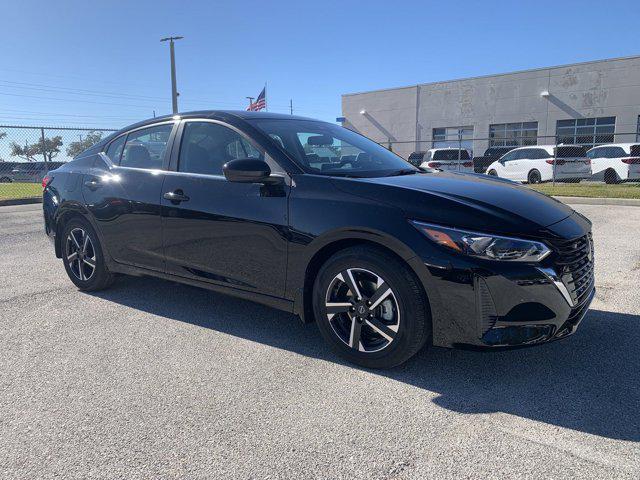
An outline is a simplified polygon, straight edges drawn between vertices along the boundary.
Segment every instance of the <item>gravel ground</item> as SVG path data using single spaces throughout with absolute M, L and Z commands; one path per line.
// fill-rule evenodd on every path
M 110 290 L 93 295 L 76 291 L 42 231 L 40 205 L 0 208 L 0 478 L 389 478 L 638 478 L 640 474 L 640 225 L 640 207 L 575 206 L 593 220 L 597 259 L 597 297 L 577 334 L 565 340 L 531 349 L 489 353 L 432 349 L 424 351 L 403 366 L 386 372 L 360 370 L 334 357 L 323 344 L 315 325 L 303 325 L 292 315 L 206 291 L 154 279 L 124 277 Z

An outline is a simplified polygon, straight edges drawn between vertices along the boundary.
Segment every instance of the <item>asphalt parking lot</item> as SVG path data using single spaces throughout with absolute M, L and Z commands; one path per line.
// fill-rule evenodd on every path
M 531 349 L 489 353 L 427 349 L 405 365 L 389 371 L 366 371 L 340 361 L 325 347 L 315 325 L 303 325 L 291 315 L 247 302 L 166 281 L 124 277 L 110 290 L 93 294 L 80 293 L 70 282 L 43 233 L 39 206 L 0 207 L 0 478 L 427 478 L 639 478 L 640 472 L 640 207 L 575 205 L 594 222 L 597 298 L 578 332 L 566 340 Z

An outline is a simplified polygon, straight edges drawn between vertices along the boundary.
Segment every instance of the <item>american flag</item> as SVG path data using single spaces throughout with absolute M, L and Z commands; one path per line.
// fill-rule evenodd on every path
M 246 110 L 249 111 L 259 111 L 266 108 L 266 87 L 265 87 L 258 96 L 255 102 L 251 103 L 250 104 L 247 108 Z

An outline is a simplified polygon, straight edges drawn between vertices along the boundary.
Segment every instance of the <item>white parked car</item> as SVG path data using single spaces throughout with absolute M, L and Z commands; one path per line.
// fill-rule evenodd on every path
M 617 144 L 610 144 L 594 147 L 587 152 L 587 156 L 591 161 L 593 180 L 600 180 L 610 184 L 630 180 L 640 180 L 640 143 L 619 143 Z
M 577 145 L 538 145 L 516 148 L 505 154 L 487 168 L 487 174 L 516 181 L 527 182 L 532 184 L 554 180 L 554 163 L 555 161 L 555 181 L 576 181 L 591 178 L 591 170 L 590 161 L 586 155 L 586 147 Z
M 437 148 L 429 149 L 424 156 L 420 168 L 428 168 L 451 172 L 474 173 L 472 158 L 468 150 L 450 147 L 448 148 Z

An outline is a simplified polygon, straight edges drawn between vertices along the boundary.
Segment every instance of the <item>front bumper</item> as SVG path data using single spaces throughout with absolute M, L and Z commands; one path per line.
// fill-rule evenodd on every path
M 538 344 L 566 337 L 574 333 L 587 311 L 595 293 L 593 244 L 587 221 L 575 215 L 553 226 L 558 236 L 552 240 L 545 240 L 553 252 L 540 264 L 530 264 L 481 260 L 454 254 L 443 256 L 418 257 L 412 266 L 421 279 L 430 301 L 434 345 L 448 347 L 481 347 L 492 348 L 513 347 Z
M 429 287 L 434 294 L 429 296 L 432 309 L 433 345 L 448 347 L 476 347 L 493 348 L 514 347 L 539 344 L 563 338 L 573 334 L 584 317 L 595 294 L 595 288 L 593 284 L 577 303 L 571 301 L 546 273 L 533 266 L 499 265 L 491 272 L 485 268 L 445 269 L 431 265 L 424 265 L 432 280 L 425 287 L 429 292 Z M 433 286 L 437 286 L 437 292 L 433 292 Z
M 483 347 L 487 348 L 512 347 L 538 344 L 566 337 L 575 332 L 587 311 L 595 293 L 595 288 L 591 286 L 578 303 L 572 303 L 547 274 L 532 266 L 498 265 L 492 272 L 484 268 L 444 269 L 430 265 L 425 265 L 434 281 L 430 282 L 431 290 L 436 285 L 437 293 L 429 296 L 432 305 L 433 345 L 448 347 Z

